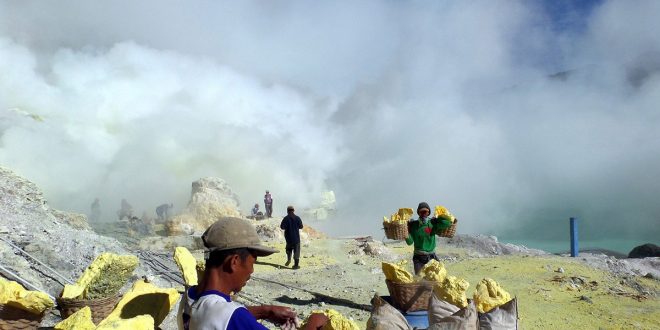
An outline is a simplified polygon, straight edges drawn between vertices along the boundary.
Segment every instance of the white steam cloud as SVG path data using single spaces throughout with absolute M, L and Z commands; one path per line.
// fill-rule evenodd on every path
M 39 183 L 56 206 L 86 212 L 93 197 L 100 197 L 111 213 L 125 196 L 138 209 L 151 212 L 156 205 L 173 200 L 180 207 L 187 201 L 190 182 L 204 176 L 221 176 L 238 192 L 245 210 L 269 189 L 274 193 L 278 215 L 286 204 L 314 206 L 321 191 L 332 188 L 338 197 L 339 215 L 324 226 L 333 234 L 379 234 L 379 218 L 403 206 L 414 207 L 421 201 L 448 206 L 461 220 L 461 231 L 543 238 L 563 237 L 568 216 L 583 218 L 582 234 L 588 237 L 632 237 L 639 240 L 659 238 L 660 191 L 660 81 L 660 3 L 653 1 L 605 1 L 585 9 L 568 4 L 560 14 L 548 6 L 527 2 L 348 1 L 318 2 L 134 2 L 126 1 L 50 3 L 23 1 L 0 4 L 0 162 Z

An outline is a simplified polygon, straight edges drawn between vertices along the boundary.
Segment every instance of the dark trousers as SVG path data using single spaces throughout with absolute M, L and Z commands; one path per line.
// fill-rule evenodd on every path
M 287 243 L 285 248 L 287 256 L 287 260 L 291 260 L 291 256 L 293 253 L 294 260 L 298 261 L 300 257 L 300 243 L 292 244 Z
M 271 218 L 272 216 L 272 204 L 265 204 L 266 212 L 266 217 Z
M 418 274 L 422 267 L 431 260 L 434 259 L 438 261 L 440 261 L 435 253 L 431 253 L 426 255 L 417 254 L 413 255 L 413 262 L 415 274 Z

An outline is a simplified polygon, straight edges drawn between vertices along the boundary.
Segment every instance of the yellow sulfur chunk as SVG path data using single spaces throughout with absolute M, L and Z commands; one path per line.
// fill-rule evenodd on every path
M 436 218 L 441 216 L 444 215 L 448 216 L 451 220 L 453 222 L 455 221 L 455 217 L 454 216 L 448 209 L 443 206 L 436 206 L 435 209 L 435 216 Z
M 183 276 L 185 284 L 189 286 L 193 286 L 198 284 L 198 279 L 197 272 L 196 268 L 197 262 L 193 255 L 184 247 L 176 247 L 174 254 L 174 258 L 177 265 Z
M 24 310 L 34 314 L 42 314 L 49 308 L 53 307 L 54 303 L 47 294 L 37 291 L 30 291 L 25 289 L 17 282 L 6 280 L 0 276 L 0 304 L 4 304 Z
M 332 309 L 328 309 L 324 311 L 314 310 L 312 314 L 318 313 L 322 313 L 328 318 L 328 322 L 320 330 L 358 330 L 360 329 L 355 322 L 345 317 L 337 311 Z
M 150 283 L 140 280 L 135 283 L 130 291 L 125 294 L 111 313 L 99 325 L 99 327 L 119 320 L 141 315 L 149 315 L 152 323 L 152 329 L 154 324 L 159 325 L 164 319 L 178 300 L 180 296 L 176 289 L 170 288 L 160 288 Z
M 423 266 L 421 270 L 419 275 L 426 280 L 430 281 L 439 282 L 443 282 L 447 275 L 447 271 L 443 263 L 438 261 L 432 258 L 427 264 Z
M 474 301 L 479 312 L 484 313 L 488 312 L 494 308 L 504 304 L 511 300 L 510 294 L 501 288 L 497 282 L 489 278 L 484 278 L 477 284 L 474 295 Z
M 469 282 L 467 280 L 453 276 L 447 276 L 443 282 L 435 285 L 434 290 L 435 295 L 440 299 L 448 302 L 458 307 L 464 308 L 468 305 L 467 301 L 466 292 L 469 286 Z
M 86 306 L 79 310 L 64 320 L 56 324 L 54 328 L 56 330 L 92 330 L 96 329 L 96 327 L 92 320 L 92 316 L 90 307 Z
M 382 262 L 382 269 L 386 279 L 391 281 L 395 283 L 414 283 L 413 275 L 405 269 L 403 268 L 406 264 L 405 260 L 397 264 Z
M 142 315 L 127 319 L 117 319 L 107 322 L 102 322 L 95 330 L 151 330 L 155 329 L 154 319 L 149 315 Z
M 205 270 L 205 261 L 203 260 L 197 260 L 196 263 L 196 268 L 198 279 L 198 283 L 203 278 Z
M 64 289 L 62 293 L 62 298 L 77 299 L 75 298 L 89 299 L 93 299 L 111 296 L 117 293 L 130 277 L 138 264 L 138 257 L 130 255 L 122 256 L 110 253 L 103 253 L 96 258 L 73 285 L 65 285 Z
M 398 211 L 398 216 L 399 214 L 400 221 L 407 221 L 412 218 L 413 212 L 414 211 L 410 208 L 400 208 Z

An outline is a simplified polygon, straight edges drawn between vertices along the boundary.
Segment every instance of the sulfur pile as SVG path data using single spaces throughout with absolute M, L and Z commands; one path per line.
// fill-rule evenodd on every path
M 455 222 L 456 218 L 455 217 L 446 207 L 438 205 L 439 206 L 436 206 L 434 211 L 434 215 L 436 218 L 443 217 L 450 219 L 453 222 L 451 223 Z
M 15 307 L 37 315 L 43 314 L 48 309 L 54 306 L 54 303 L 47 294 L 37 291 L 30 291 L 25 289 L 17 282 L 5 280 L 4 278 L 0 277 L 0 304 Z
M 496 307 L 503 305 L 511 300 L 510 294 L 501 288 L 497 282 L 489 278 L 484 278 L 477 284 L 474 295 L 474 300 L 478 311 L 482 313 L 488 312 Z
M 468 306 L 466 292 L 469 286 L 469 282 L 467 280 L 453 276 L 447 276 L 442 283 L 440 282 L 435 285 L 433 290 L 435 295 L 440 299 L 448 302 L 454 305 L 463 308 Z
M 410 208 L 401 208 L 395 213 L 391 214 L 390 218 L 388 219 L 387 217 L 383 217 L 383 222 L 386 223 L 388 222 L 393 223 L 404 223 L 408 222 L 411 218 L 413 214 L 413 210 Z
M 422 278 L 428 281 L 439 282 L 443 282 L 447 276 L 447 271 L 443 263 L 436 260 L 432 258 L 427 264 L 422 267 L 419 274 Z
M 382 270 L 387 280 L 396 283 L 402 283 L 402 284 L 415 282 L 413 275 L 404 268 L 407 264 L 407 260 L 403 260 L 398 263 L 394 263 L 382 262 Z
M 328 309 L 324 311 L 313 311 L 312 314 L 318 313 L 322 313 L 328 318 L 328 322 L 320 330 L 358 330 L 360 329 L 354 321 L 347 318 L 337 311 L 332 309 Z
M 122 256 L 110 253 L 103 253 L 96 258 L 87 268 L 75 284 L 65 286 L 63 291 L 61 297 L 67 299 L 94 299 L 108 297 L 118 293 L 131 276 L 133 272 L 138 265 L 138 258 L 131 255 L 124 255 Z

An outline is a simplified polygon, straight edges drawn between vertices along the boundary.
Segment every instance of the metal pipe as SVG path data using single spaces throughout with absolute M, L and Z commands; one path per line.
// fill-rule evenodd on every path
M 578 228 L 577 230 L 578 219 L 571 216 L 570 221 L 570 228 L 571 250 L 571 257 L 577 257 L 579 253 L 578 238 Z
M 1 237 L 0 238 L 0 239 L 14 248 L 18 250 L 27 256 L 48 269 L 49 270 L 54 274 L 58 276 L 66 282 L 67 283 L 59 283 L 62 285 L 75 283 L 71 280 L 65 277 L 50 267 L 39 260 L 11 242 Z

